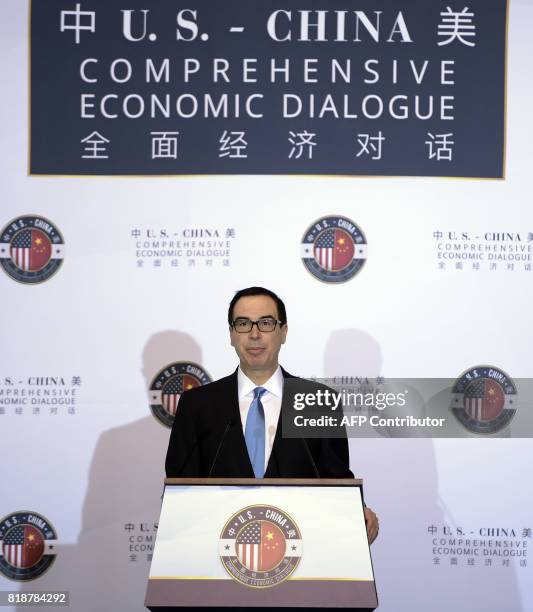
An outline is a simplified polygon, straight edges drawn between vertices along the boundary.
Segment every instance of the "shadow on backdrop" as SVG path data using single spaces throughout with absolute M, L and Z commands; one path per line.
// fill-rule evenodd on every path
M 439 564 L 434 564 L 432 539 L 442 535 L 442 529 L 445 524 L 453 529 L 461 525 L 447 510 L 444 501 L 440 497 L 434 441 L 428 438 L 398 439 L 390 429 L 384 437 L 350 439 L 350 464 L 355 476 L 364 478 L 365 502 L 376 511 L 380 520 L 380 535 L 371 548 L 381 612 L 449 612 L 455 610 L 462 612 L 500 612 L 507 609 L 519 612 L 523 609 L 514 568 L 482 567 L 482 560 L 477 560 L 478 566 L 468 567 L 466 558 L 459 558 L 459 566 L 451 566 L 449 557 L 442 556 Z M 324 356 L 324 374 L 326 378 L 341 376 L 360 376 L 373 377 L 387 375 L 382 370 L 382 353 L 378 342 L 367 333 L 356 329 L 343 329 L 332 332 L 326 344 Z M 494 570 L 497 570 L 497 583 L 491 590 L 486 586 L 494 580 Z M 447 440 L 449 445 L 449 452 L 454 452 L 454 440 Z M 428 531 L 433 525 L 440 531 L 434 534 Z M 472 505 L 479 501 L 472 499 Z
M 189 335 L 178 331 L 168 330 L 155 334 L 147 341 L 142 354 L 142 371 L 146 395 L 138 401 L 146 405 L 147 417 L 103 432 L 98 439 L 90 468 L 88 488 L 83 506 L 82 528 L 76 545 L 62 546 L 50 571 L 38 580 L 24 585 L 21 590 L 66 590 L 71 592 L 70 609 L 79 612 L 99 611 L 140 612 L 144 610 L 144 600 L 150 563 L 148 555 L 157 535 L 154 526 L 158 521 L 164 477 L 164 463 L 170 430 L 159 423 L 150 411 L 148 392 L 152 379 L 164 366 L 176 361 L 202 362 L 202 352 L 196 341 Z M 20 607 L 21 612 L 27 611 L 27 607 Z M 68 505 L 68 491 L 64 501 Z M 46 609 L 64 609 L 53 606 Z M 131 555 L 136 555 L 134 562 Z

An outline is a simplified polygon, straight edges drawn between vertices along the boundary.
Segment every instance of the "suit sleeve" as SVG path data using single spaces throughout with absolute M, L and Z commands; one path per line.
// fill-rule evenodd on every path
M 165 468 L 167 477 L 200 477 L 200 455 L 199 440 L 194 420 L 194 392 L 187 391 L 181 395 L 176 412 L 176 416 L 172 428 L 166 457 Z
M 350 469 L 349 464 L 349 457 L 348 442 L 346 437 L 342 438 L 321 438 L 320 453 L 318 457 L 317 466 L 321 477 L 328 478 L 354 478 L 354 475 Z

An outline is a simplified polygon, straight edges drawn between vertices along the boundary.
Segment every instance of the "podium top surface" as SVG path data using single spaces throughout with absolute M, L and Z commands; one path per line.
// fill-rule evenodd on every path
M 362 486 L 362 479 L 350 478 L 304 478 L 300 479 L 294 478 L 265 478 L 261 479 L 257 478 L 165 478 L 165 485 L 198 485 L 237 486 L 332 486 L 341 487 L 346 486 L 350 487 L 357 486 Z

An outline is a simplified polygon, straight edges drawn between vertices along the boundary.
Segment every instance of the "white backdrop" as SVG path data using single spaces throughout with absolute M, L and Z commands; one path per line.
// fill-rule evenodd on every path
M 44 575 L 25 584 L 0 577 L 0 590 L 70 590 L 73 610 L 142 610 L 150 547 L 158 514 L 168 430 L 150 412 L 148 390 L 154 376 L 169 363 L 183 361 L 199 363 L 213 379 L 228 374 L 237 364 L 227 338 L 226 309 L 234 290 L 254 284 L 270 287 L 286 300 L 290 332 L 280 360 L 289 371 L 304 376 L 361 375 L 453 377 L 478 364 L 492 364 L 515 378 L 532 376 L 530 309 L 533 273 L 521 263 L 510 269 L 502 261 L 494 271 L 486 261 L 477 271 L 468 261 L 461 270 L 449 261 L 440 269 L 435 232 L 519 233 L 524 244 L 533 228 L 531 173 L 532 103 L 531 73 L 533 6 L 526 0 L 510 1 L 507 113 L 507 168 L 505 181 L 416 178 L 241 177 L 111 178 L 28 177 L 28 5 L 22 1 L 3 0 L 0 53 L 4 86 L 0 97 L 2 198 L 0 226 L 26 213 L 44 216 L 60 229 L 65 241 L 65 260 L 54 278 L 34 286 L 17 283 L 0 273 L 2 312 L 1 430 L 4 461 L 0 476 L 0 516 L 27 509 L 47 517 L 58 533 L 56 561 Z M 490 567 L 483 556 L 445 554 L 434 551 L 433 538 L 450 540 L 443 530 L 479 538 L 487 528 L 514 530 L 513 541 L 531 543 L 533 492 L 530 479 L 533 444 L 527 439 L 406 440 L 386 438 L 350 441 L 352 471 L 365 480 L 365 498 L 381 517 L 381 533 L 372 550 L 381 611 L 533 610 L 531 559 L 494 556 Z M 366 235 L 369 259 L 355 278 L 339 286 L 318 282 L 302 265 L 299 246 L 303 233 L 315 219 L 336 214 L 353 219 Z M 139 268 L 136 244 L 149 231 L 183 232 L 187 228 L 231 229 L 229 266 L 216 258 L 210 266 L 200 256 L 192 267 L 185 258 L 175 267 L 163 257 L 160 267 L 147 257 Z M 65 405 L 52 414 L 49 406 L 25 406 L 20 414 L 6 400 L 7 388 L 35 389 L 35 377 L 64 378 L 66 388 L 76 388 L 77 399 L 73 415 Z

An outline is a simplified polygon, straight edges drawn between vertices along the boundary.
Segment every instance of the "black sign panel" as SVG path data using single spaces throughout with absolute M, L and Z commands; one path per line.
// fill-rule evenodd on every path
M 507 1 L 483 0 L 432 2 L 425 0 L 348 0 L 240 1 L 106 0 L 32 0 L 31 23 L 31 174 L 311 174 L 503 177 L 504 167 L 504 121 Z

